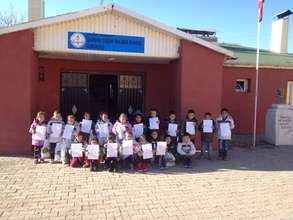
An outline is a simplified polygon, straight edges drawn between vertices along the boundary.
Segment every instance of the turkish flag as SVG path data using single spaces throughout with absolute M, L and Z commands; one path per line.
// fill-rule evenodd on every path
M 258 0 L 258 22 L 262 22 L 263 14 L 263 7 L 265 0 Z

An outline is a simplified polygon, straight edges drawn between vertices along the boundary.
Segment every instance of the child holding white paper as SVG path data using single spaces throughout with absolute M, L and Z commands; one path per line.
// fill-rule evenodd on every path
M 115 134 L 116 138 L 116 142 L 119 144 L 121 144 L 123 140 L 124 138 L 125 140 L 125 132 L 127 131 L 132 132 L 132 127 L 130 123 L 129 123 L 127 119 L 127 115 L 125 113 L 121 113 L 118 119 L 114 125 L 112 129 L 112 132 Z
M 89 112 L 85 112 L 84 114 L 84 118 L 83 119 L 80 123 L 80 132 L 82 133 L 83 137 L 83 141 L 87 143 L 88 143 L 90 136 L 91 135 L 93 135 L 94 128 L 94 124 L 91 119 L 91 114 Z
M 61 158 L 62 164 L 68 164 L 69 162 L 70 157 L 69 153 L 69 149 L 71 145 L 75 139 L 76 135 L 80 132 L 80 128 L 78 123 L 75 120 L 75 116 L 73 115 L 68 115 L 67 118 L 67 123 L 64 128 L 63 132 L 61 150 Z
M 182 138 L 182 142 L 179 142 L 177 146 L 177 151 L 178 153 L 181 157 L 183 161 L 185 169 L 186 168 L 192 168 L 192 157 L 195 155 L 196 151 L 195 147 L 193 143 L 190 138 L 189 134 L 185 133 Z
M 52 117 L 48 123 L 48 132 L 49 136 L 50 150 L 49 149 L 50 155 L 50 163 L 53 163 L 55 159 L 55 151 L 57 143 L 61 142 L 62 138 L 62 134 L 64 127 L 64 122 L 63 122 L 61 114 L 59 110 L 55 110 Z
M 156 153 L 157 143 L 159 140 L 159 136 L 158 131 L 154 130 L 151 133 L 151 135 L 148 141 L 149 141 L 150 144 L 151 142 L 153 154 L 153 158 L 150 160 L 153 164 L 154 163 L 156 159 L 157 162 L 159 158 L 157 156 L 156 158 Z
M 110 148 L 110 144 L 114 144 L 114 137 L 112 135 L 108 135 L 110 136 L 107 139 L 107 143 L 105 144 L 106 154 L 107 155 L 106 158 L 106 164 L 109 171 L 110 172 L 117 172 L 118 170 L 118 146 L 116 150 L 117 151 L 115 156 L 111 155 L 112 156 L 109 156 L 109 152 L 107 152 L 107 151 L 111 150 L 107 148 Z M 117 142 L 116 144 L 118 145 Z
M 156 131 L 159 132 L 160 126 L 160 121 L 157 109 L 154 109 L 154 108 L 150 110 L 150 114 L 148 118 L 147 119 L 146 123 L 147 127 L 147 136 L 150 137 L 152 131 Z
M 84 150 L 86 147 L 83 140 L 84 140 L 83 135 L 80 131 L 76 136 L 75 139 L 74 144 L 80 144 L 82 145 L 82 149 L 80 153 L 81 153 L 80 156 L 74 156 L 72 152 L 73 150 L 71 144 L 71 150 L 70 148 L 72 159 L 71 157 L 70 163 L 70 167 L 76 168 L 77 167 L 83 167 L 85 165 L 85 161 L 87 161 L 87 159 L 85 157 Z
M 45 112 L 38 112 L 36 117 L 30 127 L 29 132 L 30 133 L 32 134 L 32 143 L 34 158 L 34 163 L 36 164 L 43 161 L 43 159 L 41 159 L 41 150 L 44 144 L 46 138 L 47 130 L 47 126 L 45 122 Z
M 229 113 L 228 109 L 224 108 L 221 111 L 221 113 L 216 120 L 218 132 L 219 146 L 219 159 L 227 160 L 228 150 L 229 152 L 230 146 L 232 129 L 236 128 L 235 127 L 234 121 L 230 114 Z
M 169 118 L 166 120 L 165 125 L 165 133 L 170 136 L 171 136 L 172 140 L 175 144 L 177 144 L 178 138 L 179 125 L 176 120 L 176 113 L 174 111 L 170 111 L 169 114 Z
M 137 147 L 138 143 L 133 139 L 133 135 L 128 130 L 125 134 L 125 140 L 123 140 L 122 145 L 120 149 L 121 149 L 121 158 L 123 163 L 127 168 L 132 169 L 134 168 L 134 155 L 133 157 L 134 151 Z M 127 144 L 131 143 L 131 151 L 133 152 L 127 152 L 127 153 L 123 150 L 125 149 L 124 146 L 129 145 Z
M 204 157 L 206 150 L 208 151 L 208 155 L 207 159 L 210 160 L 211 160 L 211 156 L 213 149 L 213 144 L 212 146 L 215 130 L 216 130 L 216 126 L 215 122 L 212 118 L 212 114 L 210 112 L 206 112 L 208 113 L 205 113 L 203 121 L 201 122 L 199 126 L 199 130 L 201 133 L 201 158 Z
M 90 171 L 97 171 L 99 166 L 100 159 L 88 159 L 88 162 L 90 167 Z M 92 137 L 90 141 L 90 145 L 95 145 L 97 146 L 98 144 L 98 140 L 96 139 L 98 138 Z M 88 146 L 89 148 L 89 145 Z
M 158 159 L 158 164 L 160 169 L 165 169 L 167 168 L 166 161 L 167 146 L 167 142 L 159 141 L 157 143 L 156 151 L 156 155 Z
M 181 129 L 181 135 L 182 137 L 185 133 L 189 134 L 190 138 L 193 143 L 195 143 L 195 139 L 197 127 L 197 120 L 195 116 L 195 113 L 193 109 L 189 109 L 186 115 L 186 117 L 182 124 Z
M 133 128 L 133 135 L 135 140 L 138 141 L 140 136 L 144 134 L 145 132 L 146 127 L 143 121 L 143 116 L 139 113 L 137 114 L 136 114 L 134 118 L 134 122 L 132 126 Z
M 140 172 L 146 172 L 148 171 L 147 166 L 147 164 L 150 164 L 150 159 L 144 159 L 143 154 L 143 150 L 142 146 L 150 143 L 148 143 L 145 135 L 142 135 L 139 139 L 139 144 L 135 149 L 134 153 L 135 159 L 137 166 L 137 170 Z

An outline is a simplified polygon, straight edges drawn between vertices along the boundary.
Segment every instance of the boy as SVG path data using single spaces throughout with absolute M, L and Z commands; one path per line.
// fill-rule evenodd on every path
M 176 115 L 174 111 L 170 111 L 169 114 L 169 118 L 170 119 L 166 120 L 166 135 L 170 135 L 174 144 L 177 144 L 177 138 L 179 127 L 178 123 L 176 121 Z
M 182 142 L 179 142 L 177 146 L 177 151 L 179 155 L 180 155 L 182 159 L 184 164 L 184 168 L 192 168 L 192 157 L 195 155 L 196 151 L 194 144 L 191 141 L 189 134 L 185 133 L 182 138 Z
M 159 125 L 160 127 L 160 122 L 157 110 L 155 109 L 151 109 L 150 112 L 150 116 L 148 117 L 146 122 L 147 126 L 147 133 L 149 138 L 152 132 L 153 131 L 157 131 L 158 133 L 160 128 Z
M 182 124 L 181 131 L 181 137 L 185 133 L 189 134 L 192 142 L 194 143 L 195 142 L 195 138 L 197 126 L 197 120 L 195 116 L 195 113 L 193 109 L 189 109 L 187 113 L 186 117 Z
M 221 115 L 216 119 L 218 131 L 219 147 L 219 159 L 227 160 L 228 151 L 230 147 L 231 137 L 231 130 L 235 127 L 233 118 L 230 115 L 228 109 L 224 108 L 221 111 Z
M 212 145 L 215 129 L 216 128 L 214 120 L 212 120 L 212 116 L 210 112 L 206 112 L 204 116 L 204 119 L 199 126 L 199 130 L 201 133 L 201 158 L 203 158 L 206 150 L 207 148 L 208 154 L 208 160 L 211 160 L 211 155 L 213 147 Z
M 84 118 L 83 119 L 81 123 L 80 121 L 80 129 L 83 136 L 83 141 L 87 143 L 88 143 L 89 139 L 91 134 L 93 134 L 94 128 L 93 123 L 91 119 L 91 116 L 89 112 L 85 112 L 84 114 Z

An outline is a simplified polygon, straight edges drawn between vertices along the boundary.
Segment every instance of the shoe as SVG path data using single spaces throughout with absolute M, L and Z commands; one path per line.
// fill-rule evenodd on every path
M 38 164 L 38 159 L 34 159 L 34 164 Z
M 40 163 L 44 163 L 46 161 L 42 158 L 38 160 L 40 160 Z
M 81 167 L 86 168 L 90 167 L 89 166 L 88 164 L 85 164 Z

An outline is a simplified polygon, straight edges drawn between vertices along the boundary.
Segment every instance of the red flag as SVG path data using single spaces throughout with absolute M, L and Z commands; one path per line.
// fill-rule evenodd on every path
M 262 22 L 263 14 L 263 7 L 265 0 L 258 0 L 258 22 Z

